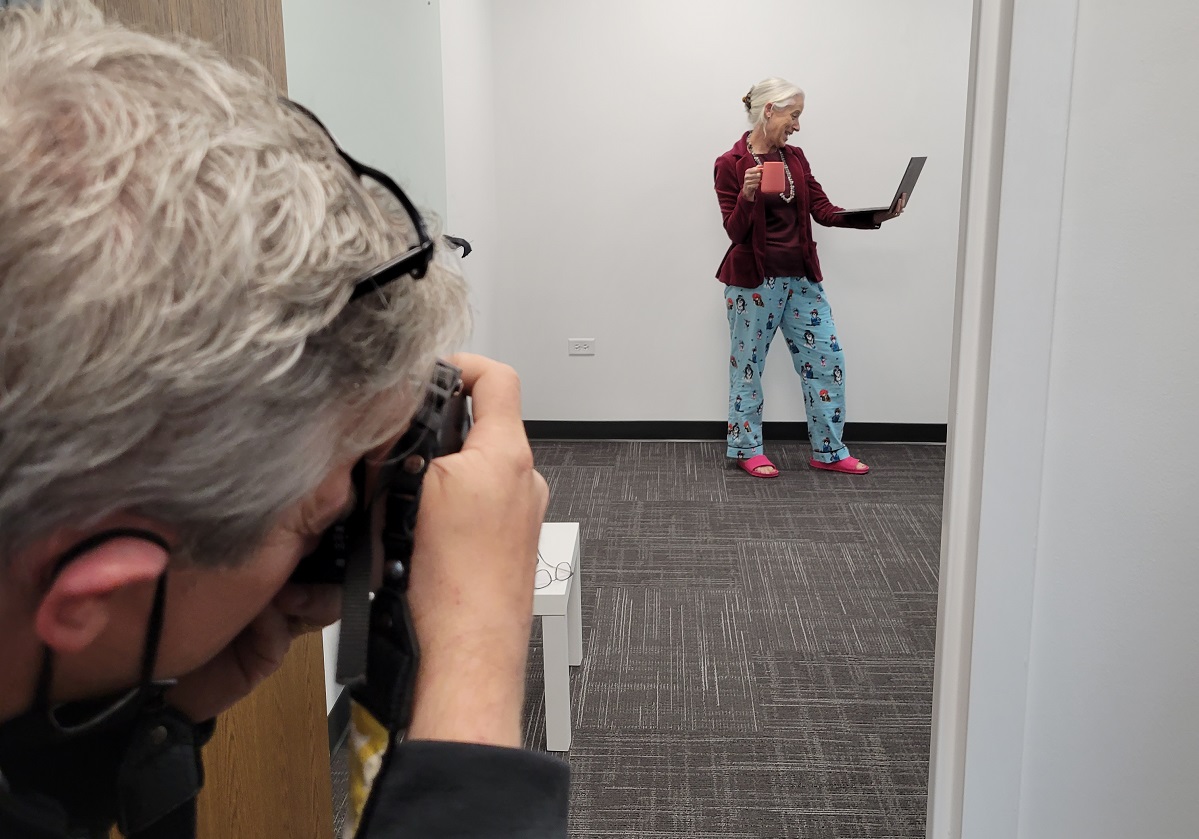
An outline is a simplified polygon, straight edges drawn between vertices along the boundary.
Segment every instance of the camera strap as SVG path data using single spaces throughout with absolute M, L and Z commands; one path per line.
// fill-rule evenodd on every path
M 340 684 L 352 685 L 361 680 L 366 673 L 368 653 L 367 644 L 370 623 L 373 562 L 370 534 L 370 505 L 363 504 L 358 507 L 346 522 L 336 527 L 332 533 L 334 555 L 345 557 L 341 625 L 338 643 L 336 678 Z M 365 497 L 366 465 L 361 461 L 353 468 L 352 479 L 361 499 Z

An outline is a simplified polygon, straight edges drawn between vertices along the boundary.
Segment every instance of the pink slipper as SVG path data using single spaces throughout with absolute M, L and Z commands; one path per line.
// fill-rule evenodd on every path
M 778 477 L 779 472 L 772 462 L 764 455 L 758 455 L 746 460 L 738 460 L 739 467 L 755 478 L 767 479 Z M 775 470 L 773 473 L 764 473 L 757 470 L 768 467 Z
M 832 463 L 826 463 L 813 458 L 809 462 L 813 468 L 850 474 L 862 475 L 867 473 L 871 470 L 867 465 L 852 456 Z

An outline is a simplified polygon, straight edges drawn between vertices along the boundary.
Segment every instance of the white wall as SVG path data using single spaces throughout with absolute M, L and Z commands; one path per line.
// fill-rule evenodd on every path
M 499 245 L 480 347 L 514 364 L 523 375 L 528 419 L 724 419 L 727 406 L 727 333 L 722 294 L 714 275 L 727 243 L 712 186 L 712 164 L 746 129 L 741 99 L 752 83 L 771 74 L 787 76 L 809 92 L 800 142 L 833 201 L 849 207 L 885 203 L 911 154 L 927 154 L 930 159 L 907 215 L 877 232 L 817 229 L 829 291 L 849 358 L 851 420 L 880 422 L 945 422 L 946 413 L 970 20 L 969 5 L 952 0 L 857 4 L 789 0 L 562 3 L 543 0 L 493 2 L 494 123 L 479 121 L 474 139 L 495 152 Z M 769 419 L 802 419 L 802 397 L 784 352 L 770 368 Z M 567 358 L 568 337 L 596 337 L 599 350 L 595 358 Z M 452 152 L 449 162 L 452 181 L 460 156 Z
M 350 154 L 396 178 L 417 204 L 444 217 L 446 208 L 444 119 L 441 71 L 440 0 L 351 0 L 335 3 L 319 0 L 282 0 L 289 95 L 316 112 Z
M 492 352 L 493 313 L 497 258 L 500 248 L 500 219 L 496 193 L 495 94 L 493 83 L 493 3 L 489 0 L 454 0 L 441 5 L 443 88 L 445 103 L 445 140 L 447 208 L 446 231 L 469 240 L 475 250 L 461 265 L 470 285 L 475 327 L 470 349 L 485 353 Z
M 999 176 L 979 190 L 999 197 L 994 209 L 972 198 L 966 253 L 993 235 L 993 309 L 983 300 L 961 320 L 993 329 L 988 368 L 961 375 L 958 387 L 977 376 L 984 391 L 985 449 L 950 446 L 948 510 L 967 493 L 953 477 L 967 460 L 981 467 L 976 569 L 969 568 L 970 545 L 951 542 L 942 564 L 943 602 L 958 603 L 958 588 L 973 588 L 973 622 L 945 628 L 937 654 L 945 684 L 965 677 L 969 694 L 963 711 L 949 689 L 939 690 L 934 748 L 934 789 L 944 794 L 930 809 L 930 835 L 939 839 L 1102 839 L 1195 837 L 1199 820 L 1199 657 L 1195 653 L 1199 624 L 1199 540 L 1193 520 L 1199 493 L 1195 420 L 1199 415 L 1199 383 L 1191 338 L 1199 291 L 1193 279 L 1199 258 L 1199 213 L 1191 198 L 1199 187 L 1199 116 L 1182 106 L 1199 85 L 1199 9 L 1184 0 L 1164 0 L 1149 7 L 1073 0 L 981 0 L 980 72 L 999 69 L 994 98 L 1008 103 L 994 132 L 1004 156 Z M 945 656 L 964 641 L 973 653 L 949 676 Z M 966 260 L 965 289 L 986 285 L 985 271 Z M 1006 23 L 1012 32 L 1010 56 L 990 55 Z M 950 766 L 962 785 L 960 812 L 944 804 L 953 794 Z M 947 533 L 965 534 L 971 523 L 948 518 Z M 1049 269 L 1034 288 L 1028 272 Z M 975 175 L 994 162 L 979 158 Z M 988 129 L 981 110 L 974 127 Z M 965 736 L 951 736 L 964 719 Z
M 1199 88 L 1199 6 L 1182 0 L 1152 4 L 1080 3 L 1050 380 L 1039 554 L 1030 667 L 1021 828 L 1024 839 L 1147 837 L 1181 839 L 1199 834 L 1199 657 L 1196 653 L 1199 634 L 1199 538 L 1194 519 L 1199 500 L 1198 373 L 1193 338 L 1199 302 L 1196 196 L 1199 192 L 1199 116 L 1186 103 Z
M 282 0 L 289 96 L 313 110 L 336 136 L 339 143 L 356 158 L 383 171 L 399 182 L 417 205 L 444 218 L 447 205 L 440 16 L 440 0 L 354 0 L 337 4 L 315 0 Z M 337 625 L 324 630 L 327 709 L 331 709 L 342 689 L 334 680 Z
M 340 621 L 333 625 L 325 628 L 322 633 L 325 676 L 325 686 L 327 712 L 328 714 L 344 688 L 336 682 L 336 668 L 337 654 L 340 632 Z

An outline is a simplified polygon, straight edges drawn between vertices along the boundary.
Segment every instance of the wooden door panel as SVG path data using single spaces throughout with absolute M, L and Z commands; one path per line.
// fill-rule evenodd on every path
M 333 832 L 332 796 L 325 707 L 323 648 L 319 632 L 297 640 L 282 669 L 248 698 L 220 718 L 215 736 L 205 750 L 206 785 L 198 804 L 199 839 L 230 839 L 237 836 L 258 839 L 331 839 Z M 287 88 L 281 0 L 95 0 L 103 12 L 129 26 L 160 34 L 180 32 L 211 42 L 237 65 L 249 58 L 265 67 L 283 92 Z
M 330 839 L 333 834 L 332 793 L 324 689 L 323 648 L 320 633 L 311 633 L 296 640 L 284 666 L 263 686 L 220 718 L 215 735 L 204 751 L 206 785 L 198 801 L 199 839 L 226 839 L 230 837 L 254 837 L 258 839 Z
M 225 55 L 238 64 L 248 58 L 263 65 L 282 90 L 286 91 L 286 71 L 281 0 L 97 0 L 97 6 L 110 18 L 118 20 L 132 27 L 160 34 L 180 32 L 212 43 Z

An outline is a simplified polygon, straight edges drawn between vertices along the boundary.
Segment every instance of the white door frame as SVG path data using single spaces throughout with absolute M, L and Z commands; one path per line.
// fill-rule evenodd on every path
M 974 0 L 946 473 L 934 690 L 927 835 L 930 839 L 1011 839 L 1018 835 L 1032 621 L 1049 369 L 1078 8 L 1078 0 Z

